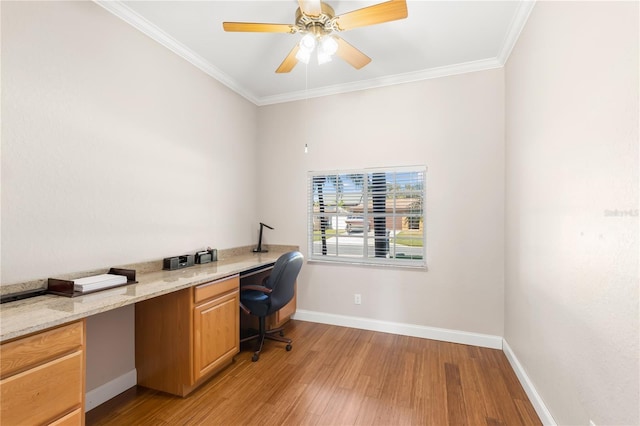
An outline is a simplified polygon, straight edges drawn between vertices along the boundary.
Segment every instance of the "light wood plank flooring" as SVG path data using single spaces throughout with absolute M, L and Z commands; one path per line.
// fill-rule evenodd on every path
M 251 363 L 251 347 L 245 348 L 236 358 L 234 363 L 185 399 L 138 387 L 130 390 L 86 414 L 86 425 L 93 425 L 403 425 L 541 425 L 540 421 L 502 351 L 376 332 L 291 320 L 286 329 L 286 335 L 294 340 L 292 352 L 286 352 L 279 342 L 267 341 L 259 362 Z

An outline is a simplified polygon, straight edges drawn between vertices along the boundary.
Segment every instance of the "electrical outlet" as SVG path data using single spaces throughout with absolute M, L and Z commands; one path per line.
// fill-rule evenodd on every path
M 361 294 L 354 294 L 354 304 L 359 305 L 361 304 Z

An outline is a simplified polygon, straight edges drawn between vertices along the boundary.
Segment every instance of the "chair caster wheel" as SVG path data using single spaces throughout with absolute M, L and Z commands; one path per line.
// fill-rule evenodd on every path
M 292 345 L 291 344 L 287 344 L 285 348 L 287 352 L 288 351 L 291 351 L 292 347 Z
M 253 363 L 254 362 L 255 362 L 259 360 L 259 354 L 254 353 L 251 359 Z
M 283 337 L 284 337 L 284 331 L 281 330 L 279 333 L 280 336 Z

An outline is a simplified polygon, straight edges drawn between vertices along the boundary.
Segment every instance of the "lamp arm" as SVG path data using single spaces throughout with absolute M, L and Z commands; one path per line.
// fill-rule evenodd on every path
M 262 242 L 263 228 L 266 227 L 272 230 L 274 229 L 274 228 L 261 222 L 260 223 L 259 239 L 257 248 L 252 251 L 255 253 L 261 253 L 269 251 L 267 250 L 263 250 L 262 247 Z

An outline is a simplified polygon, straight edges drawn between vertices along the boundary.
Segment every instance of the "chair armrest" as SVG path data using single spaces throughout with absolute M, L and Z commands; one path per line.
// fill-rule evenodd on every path
M 251 314 L 251 311 L 240 302 L 239 305 L 242 310 L 247 314 Z
M 272 289 L 263 286 L 257 285 L 253 285 L 249 284 L 251 285 L 245 285 L 240 287 L 240 291 L 247 290 L 254 290 L 262 292 L 268 294 L 272 293 Z

